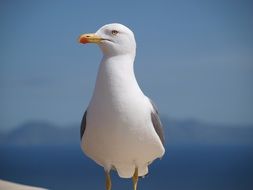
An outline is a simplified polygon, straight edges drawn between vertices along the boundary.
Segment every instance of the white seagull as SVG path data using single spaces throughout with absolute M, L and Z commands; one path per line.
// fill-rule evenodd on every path
M 98 164 L 104 168 L 106 176 L 106 190 L 111 190 L 110 169 L 116 170 L 119 176 L 123 178 L 132 178 L 134 190 L 137 189 L 138 176 L 145 176 L 148 172 L 148 165 L 157 158 L 161 158 L 165 154 L 163 129 L 157 110 L 154 104 L 141 90 L 136 80 L 133 67 L 136 51 L 136 44 L 133 32 L 126 26 L 116 23 L 103 26 L 95 34 L 84 34 L 79 37 L 79 42 L 84 44 L 89 43 L 97 43 L 103 52 L 103 56 L 97 76 L 94 92 L 88 107 L 84 114 L 81 125 L 81 146 L 84 153 Z

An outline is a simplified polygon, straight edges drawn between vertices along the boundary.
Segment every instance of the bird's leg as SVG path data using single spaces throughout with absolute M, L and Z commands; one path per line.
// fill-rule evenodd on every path
M 106 190 L 111 190 L 111 186 L 112 186 L 111 182 L 110 171 L 105 171 L 106 177 Z
M 134 174 L 132 178 L 133 182 L 133 186 L 134 190 L 137 190 L 138 176 L 138 169 L 136 166 Z

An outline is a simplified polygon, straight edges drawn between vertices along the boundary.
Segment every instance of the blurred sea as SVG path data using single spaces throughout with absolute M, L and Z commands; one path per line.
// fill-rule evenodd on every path
M 220 146 L 216 145 L 200 145 L 174 146 L 166 146 L 166 154 L 162 160 L 156 160 L 149 168 L 150 174 L 144 178 L 139 180 L 139 190 L 143 189 L 148 190 L 216 190 L 253 190 L 253 147 L 245 145 L 224 145 Z M 48 188 L 52 190 L 86 190 L 90 189 L 95 190 L 99 190 L 104 189 L 104 174 L 103 169 L 88 158 L 83 155 L 78 145 L 76 146 L 39 146 L 25 147 L 19 146 L 0 146 L 0 178 L 9 181 Z M 112 172 L 112 177 L 113 189 L 127 190 L 132 189 L 132 180 L 119 178 L 115 172 Z

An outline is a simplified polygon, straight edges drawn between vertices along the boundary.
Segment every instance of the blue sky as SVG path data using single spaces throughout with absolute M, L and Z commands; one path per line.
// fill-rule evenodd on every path
M 145 93 L 155 101 L 161 113 L 173 118 L 183 119 L 192 118 L 208 122 L 234 124 L 253 124 L 253 9 L 253 3 L 249 1 L 208 0 L 140 1 L 71 1 L 64 0 L 60 1 L 9 0 L 0 2 L 0 50 L 0 112 L 0 123 L 1 129 L 8 130 L 30 120 L 44 120 L 61 125 L 66 125 L 79 122 L 92 94 L 97 70 L 102 55 L 97 45 L 82 45 L 77 43 L 77 38 L 81 33 L 94 32 L 103 25 L 113 22 L 119 22 L 128 26 L 134 31 L 137 43 L 137 54 L 135 66 L 135 73 L 141 87 Z

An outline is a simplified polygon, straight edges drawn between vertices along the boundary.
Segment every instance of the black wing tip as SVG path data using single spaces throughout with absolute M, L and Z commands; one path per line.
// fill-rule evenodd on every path
M 80 138 L 81 140 L 83 136 L 86 128 L 86 123 L 87 109 L 84 114 L 81 122 L 80 131 Z

